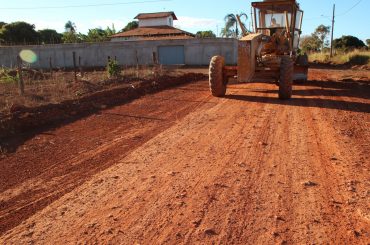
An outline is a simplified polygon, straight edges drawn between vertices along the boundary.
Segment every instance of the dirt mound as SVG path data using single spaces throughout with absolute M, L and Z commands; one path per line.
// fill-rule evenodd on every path
M 85 88 L 81 93 L 81 97 L 77 99 L 64 101 L 58 104 L 51 104 L 43 105 L 38 107 L 30 108 L 19 105 L 13 105 L 10 109 L 9 113 L 0 114 L 0 138 L 8 137 L 16 133 L 20 133 L 32 129 L 36 129 L 41 126 L 48 125 L 59 122 L 63 120 L 82 117 L 108 107 L 120 104 L 139 97 L 146 94 L 155 92 L 170 87 L 189 82 L 198 81 L 206 78 L 204 74 L 189 73 L 176 77 L 166 76 L 162 77 L 158 80 L 148 80 L 135 82 L 130 84 L 126 84 L 122 87 L 116 88 L 90 93 L 97 90 L 96 85 L 86 82 L 82 82 L 83 86 L 80 84 L 78 88 L 84 87 Z M 82 95 L 87 94 L 86 97 Z
M 351 67 L 353 68 L 351 69 L 360 70 L 370 70 L 370 66 L 368 65 L 356 65 Z

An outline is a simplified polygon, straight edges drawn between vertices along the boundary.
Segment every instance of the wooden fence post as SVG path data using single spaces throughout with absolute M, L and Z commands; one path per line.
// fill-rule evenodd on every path
M 74 74 L 74 81 L 76 82 L 77 81 L 77 77 L 76 62 L 76 52 L 73 51 L 73 60 Z
M 157 55 L 156 52 L 153 52 L 152 54 L 153 68 L 153 72 L 155 77 L 157 77 L 159 72 L 158 65 Z
M 52 59 L 53 58 L 49 57 L 49 65 L 51 78 L 53 76 L 53 72 Z
M 17 58 L 18 74 L 18 81 L 19 91 L 20 95 L 24 95 L 24 83 L 22 73 L 22 60 L 18 54 Z
M 138 79 L 139 75 L 139 61 L 138 54 L 137 50 L 135 50 L 136 62 L 136 76 Z
M 79 68 L 81 76 L 82 78 L 84 76 L 83 69 L 81 62 L 82 58 L 81 60 L 81 56 L 79 56 Z
M 157 57 L 156 52 L 153 52 L 152 55 L 153 64 L 154 66 L 157 65 L 158 61 L 157 62 Z

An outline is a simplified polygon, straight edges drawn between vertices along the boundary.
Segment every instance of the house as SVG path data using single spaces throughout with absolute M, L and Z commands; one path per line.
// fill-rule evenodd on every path
M 150 40 L 160 40 L 183 39 L 195 38 L 194 34 L 184 31 L 174 27 L 173 24 L 177 18 L 174 12 L 160 12 L 156 13 L 143 13 L 139 14 L 135 17 L 139 22 L 139 27 L 135 29 L 128 31 L 119 33 L 111 36 L 111 41 L 127 41 Z

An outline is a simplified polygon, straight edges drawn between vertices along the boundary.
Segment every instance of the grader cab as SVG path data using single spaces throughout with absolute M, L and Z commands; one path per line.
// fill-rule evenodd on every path
M 221 97 L 225 95 L 228 81 L 230 77 L 237 77 L 237 82 L 274 82 L 279 86 L 279 90 L 278 94 L 280 99 L 287 99 L 291 98 L 293 81 L 299 82 L 307 80 L 308 62 L 307 55 L 298 55 L 299 38 L 300 38 L 303 15 L 303 11 L 299 9 L 299 4 L 294 0 L 266 0 L 262 2 L 253 2 L 252 5 L 254 13 L 254 33 L 250 33 L 242 27 L 243 36 L 238 42 L 238 62 L 237 66 L 225 66 L 225 59 L 221 56 L 215 56 L 211 59 L 209 71 L 209 78 L 210 90 L 214 96 Z

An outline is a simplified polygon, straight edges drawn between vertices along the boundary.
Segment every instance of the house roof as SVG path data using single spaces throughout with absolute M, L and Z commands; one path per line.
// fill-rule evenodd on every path
M 171 26 L 155 26 L 151 27 L 141 27 L 128 31 L 119 33 L 112 36 L 111 35 L 112 38 L 123 37 L 151 37 L 172 36 L 186 36 L 195 37 L 195 35 L 191 33 L 181 30 Z
M 141 13 L 137 15 L 134 19 L 147 19 L 158 18 L 162 18 L 170 16 L 172 16 L 174 20 L 177 20 L 177 18 L 174 12 L 158 12 L 156 13 Z

